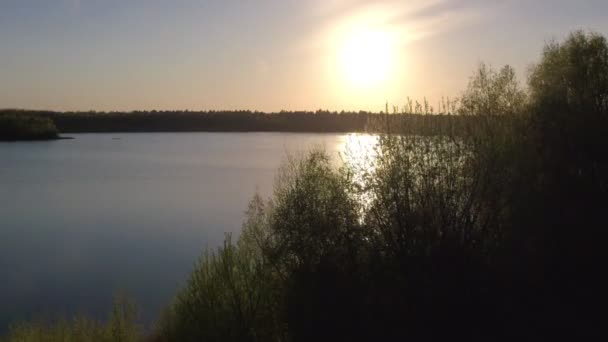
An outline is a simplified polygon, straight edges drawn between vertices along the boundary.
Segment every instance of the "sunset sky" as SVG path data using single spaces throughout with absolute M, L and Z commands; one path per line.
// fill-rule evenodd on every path
M 608 35 L 608 0 L 394 0 L 380 1 L 358 0 L 170 0 L 0 0 L 0 108 L 50 109 L 54 110 L 247 109 L 267 111 L 328 109 L 333 110 L 382 110 L 386 101 L 401 105 L 407 96 L 415 98 L 430 97 L 432 105 L 442 96 L 458 96 L 477 64 L 482 60 L 496 67 L 508 63 L 515 67 L 523 81 L 528 67 L 537 60 L 544 43 L 551 38 L 561 39 L 574 29 L 587 29 Z

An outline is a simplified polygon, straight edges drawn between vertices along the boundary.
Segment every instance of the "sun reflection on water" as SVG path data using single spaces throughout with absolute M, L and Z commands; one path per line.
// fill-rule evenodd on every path
M 343 137 L 339 144 L 338 150 L 343 162 L 348 166 L 354 166 L 361 167 L 365 166 L 372 167 L 377 155 L 377 145 L 380 137 L 376 135 L 353 133 Z
M 343 164 L 350 174 L 352 183 L 355 187 L 355 194 L 363 207 L 370 205 L 373 200 L 372 196 L 364 185 L 369 184 L 369 178 L 374 177 L 374 173 L 376 165 L 376 160 L 378 156 L 378 152 L 379 136 L 367 134 L 350 134 L 343 137 L 339 147 L 340 154 Z

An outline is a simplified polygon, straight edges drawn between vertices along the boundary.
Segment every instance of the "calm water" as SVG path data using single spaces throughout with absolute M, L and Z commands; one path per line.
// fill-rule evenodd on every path
M 226 232 L 238 232 L 249 200 L 256 190 L 266 196 L 270 195 L 276 169 L 288 153 L 306 150 L 315 145 L 322 145 L 338 162 L 348 143 L 370 137 L 363 136 L 328 134 L 232 133 L 154 134 L 74 134 L 75 140 L 44 142 L 0 143 L 0 332 L 13 320 L 52 317 L 79 312 L 102 318 L 107 314 L 115 293 L 126 292 L 136 300 L 142 312 L 142 321 L 149 324 L 185 280 L 196 259 L 205 248 L 219 246 Z

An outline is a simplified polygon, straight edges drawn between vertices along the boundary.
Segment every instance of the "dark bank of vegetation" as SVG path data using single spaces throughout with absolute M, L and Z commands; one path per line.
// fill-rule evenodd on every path
M 49 115 L 62 131 L 74 133 L 85 132 L 219 132 L 225 131 L 236 132 L 263 131 L 302 132 L 349 132 L 364 131 L 369 113 L 331 113 L 322 111 L 314 112 L 296 112 L 266 113 L 246 111 L 179 112 L 175 111 L 154 111 L 150 112 L 138 112 L 122 113 L 118 112 L 102 113 L 97 112 L 83 113 L 57 113 Z
M 142 334 L 143 330 L 136 324 L 137 313 L 135 305 L 125 297 L 117 297 L 115 301 L 111 312 L 105 324 L 95 321 L 83 316 L 79 316 L 69 320 L 60 320 L 50 325 L 46 322 L 42 323 L 23 323 L 13 325 L 9 334 L 4 339 L 0 337 L 0 341 L 31 342 L 106 342 L 129 341 L 139 341 L 143 339 Z
M 402 134 L 387 115 L 377 123 L 392 128 L 380 137 L 373 156 L 335 170 L 326 154 L 320 150 L 289 160 L 279 171 L 273 196 L 267 201 L 257 196 L 251 201 L 241 235 L 233 241 L 229 236 L 218 250 L 204 252 L 188 281 L 162 315 L 152 334 L 121 340 L 184 341 L 288 341 L 341 340 L 370 341 L 397 340 L 429 341 L 444 340 L 494 341 L 571 339 L 592 340 L 603 334 L 604 268 L 608 199 L 608 47 L 604 36 L 575 32 L 565 42 L 546 45 L 540 62 L 531 70 L 527 91 L 520 87 L 510 66 L 497 72 L 482 64 L 464 93 L 456 112 L 475 124 L 461 125 L 455 120 L 441 127 L 441 134 L 427 136 Z M 20 337 L 55 330 L 36 326 L 13 330 L 8 341 L 28 341 Z
M 54 123 L 50 118 L 21 111 L 5 110 L 0 111 L 0 141 L 34 140 L 50 140 L 59 138 L 59 133 Z
M 202 112 L 188 111 L 86 112 L 68 112 L 28 111 L 29 115 L 51 119 L 62 133 L 143 132 L 318 132 L 322 133 L 359 132 L 384 132 L 384 126 L 380 127 L 375 123 L 379 113 L 363 112 L 334 112 L 319 110 L 315 112 L 289 112 L 269 113 L 246 111 L 206 111 Z M 423 134 L 437 134 L 438 128 L 448 126 L 451 121 L 462 121 L 462 118 L 447 114 L 454 110 L 454 103 L 445 99 L 439 105 L 443 112 L 431 116 L 422 114 L 434 109 L 425 100 L 421 103 L 410 101 L 404 106 L 399 108 L 385 108 L 394 113 L 390 120 L 408 128 L 408 133 Z M 434 124 L 423 124 L 430 121 Z

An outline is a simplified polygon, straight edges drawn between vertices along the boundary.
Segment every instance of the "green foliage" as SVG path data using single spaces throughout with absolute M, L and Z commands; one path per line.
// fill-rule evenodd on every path
M 248 212 L 248 219 L 244 225 L 242 235 L 236 244 L 232 243 L 231 237 L 227 236 L 224 246 L 219 248 L 214 252 L 205 252 L 197 263 L 187 284 L 179 293 L 159 323 L 156 335 L 159 341 L 264 341 L 276 339 L 282 334 L 282 328 L 276 320 L 275 303 L 276 282 L 275 277 L 260 249 L 261 244 L 260 227 L 265 219 L 263 211 L 263 202 L 257 197 L 251 202 Z
M 482 62 L 475 74 L 471 79 L 467 89 L 462 96 L 460 103 L 459 113 L 466 115 L 511 115 L 521 113 L 525 107 L 526 103 L 526 94 L 520 87 L 516 77 L 514 69 L 508 65 L 505 66 L 497 72 Z
M 273 209 L 268 227 L 271 246 L 265 249 L 282 272 L 290 272 L 297 269 L 310 269 L 326 258 L 331 258 L 337 254 L 350 252 L 340 249 L 349 245 L 353 233 L 352 228 L 357 225 L 358 216 L 355 200 L 349 196 L 347 182 L 331 167 L 329 155 L 321 151 L 315 150 L 303 158 L 291 158 L 280 170 L 276 181 L 273 202 Z
M 267 235 L 263 249 L 272 269 L 280 276 L 281 292 L 279 297 L 283 324 L 289 328 L 289 336 L 293 341 L 318 339 L 326 332 L 348 330 L 349 316 L 343 309 L 358 300 L 357 295 L 348 288 L 353 284 L 359 262 L 364 233 L 359 223 L 359 206 L 350 190 L 349 180 L 331 165 L 330 157 L 324 151 L 314 150 L 307 155 L 289 159 L 281 169 L 275 183 L 274 195 L 267 209 L 268 220 L 265 228 Z
M 575 110 L 582 113 L 595 112 L 606 112 L 608 108 L 608 47 L 605 36 L 595 33 L 586 33 L 582 31 L 575 31 L 563 43 L 553 42 L 545 46 L 542 56 L 541 62 L 532 68 L 529 82 L 532 100 L 534 104 L 555 110 Z
M 36 115 L 31 115 L 23 112 L 15 111 L 0 111 L 0 141 L 5 140 L 39 140 L 54 139 L 58 137 L 58 131 L 53 122 L 50 118 Z
M 273 201 L 266 203 L 257 195 L 250 204 L 242 234 L 235 245 L 228 236 L 225 244 L 214 253 L 206 253 L 202 256 L 185 288 L 179 293 L 173 304 L 160 323 L 157 335 L 160 340 L 265 341 L 286 340 L 287 326 L 297 323 L 297 319 L 290 319 L 291 315 L 303 313 L 288 312 L 286 303 L 295 300 L 305 301 L 312 298 L 300 296 L 301 284 L 292 276 L 297 273 L 314 272 L 320 263 L 329 258 L 341 257 L 343 253 L 348 253 L 349 229 L 357 220 L 357 211 L 345 188 L 346 182 L 331 168 L 328 156 L 320 151 L 314 151 L 303 159 L 291 158 L 280 171 L 277 179 Z
M 477 182 L 481 177 L 473 166 L 471 152 L 464 142 L 444 137 L 386 136 L 381 138 L 378 147 L 379 153 L 371 172 L 366 179 L 367 196 L 373 198 L 367 223 L 378 233 L 378 246 L 385 246 L 386 253 L 394 257 L 432 253 L 433 243 L 456 238 L 459 244 L 468 245 L 480 241 L 481 237 L 475 235 L 481 233 L 480 220 L 480 193 L 482 185 Z
M 606 285 L 598 271 L 608 256 L 601 242 L 605 240 L 606 217 L 605 210 L 608 206 L 608 134 L 608 108 L 605 103 L 608 93 L 608 47 L 604 36 L 579 31 L 572 34 L 562 43 L 551 43 L 546 46 L 540 62 L 533 70 L 530 79 L 531 101 L 529 125 L 526 134 L 525 153 L 516 160 L 518 164 L 513 176 L 515 187 L 510 202 L 512 214 L 512 251 L 510 257 L 513 261 L 513 275 L 527 292 L 537 291 L 533 305 L 521 305 L 531 314 L 545 317 L 538 324 L 547 329 L 556 325 L 570 327 L 566 330 L 575 336 L 589 337 L 599 333 L 600 325 L 595 314 L 602 307 L 596 302 Z
M 563 177 L 569 177 L 574 174 L 578 174 L 580 180 L 584 179 L 593 183 L 595 187 L 605 189 L 607 171 L 604 167 L 607 162 L 608 135 L 605 128 L 608 124 L 608 44 L 605 37 L 595 33 L 586 33 L 578 31 L 573 33 L 562 43 L 552 42 L 545 47 L 540 63 L 533 68 L 529 81 L 531 91 L 533 123 L 536 127 L 536 138 L 546 151 L 540 160 L 544 165 L 547 173 L 559 164 L 558 173 L 564 173 Z
M 70 321 L 62 320 L 53 324 L 39 323 L 24 323 L 11 326 L 8 336 L 0 341 L 5 342 L 123 342 L 134 342 L 143 340 L 143 336 L 139 328 L 135 323 L 136 317 L 136 310 L 134 304 L 125 298 L 119 297 L 115 302 L 108 323 L 104 324 L 80 316 L 74 318 Z
M 343 132 L 382 133 L 386 132 L 386 125 L 378 123 L 378 119 L 383 119 L 386 115 L 370 112 L 331 112 L 327 111 L 266 113 L 246 111 L 227 111 L 183 112 L 179 111 L 125 112 L 68 112 L 64 113 L 48 112 L 28 112 L 22 114 L 50 117 L 61 132 L 68 133 L 133 132 L 331 132 Z M 443 98 L 435 109 L 427 100 L 420 103 L 409 100 L 401 107 L 394 107 L 390 117 L 390 121 L 407 128 L 406 133 L 412 134 L 433 135 L 441 134 L 441 128 L 452 121 L 467 121 L 467 118 L 455 115 L 458 101 Z

